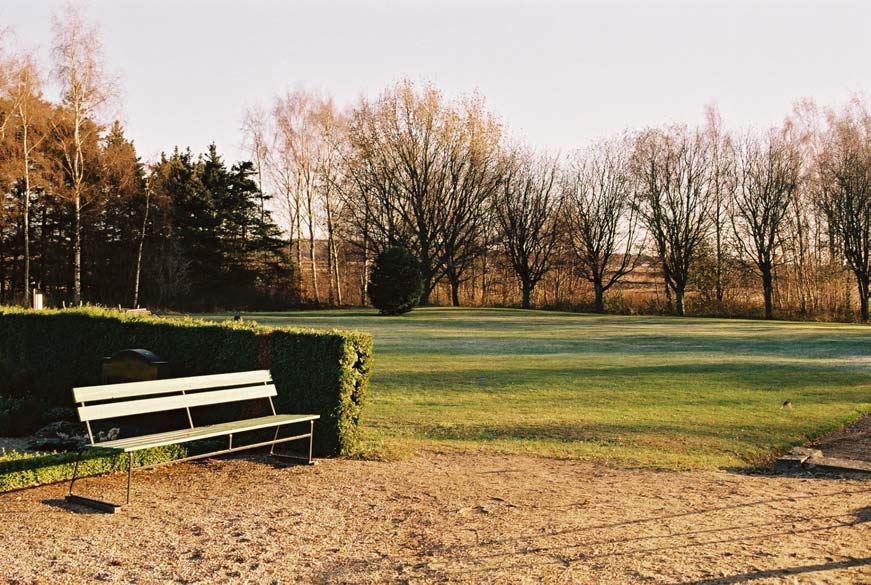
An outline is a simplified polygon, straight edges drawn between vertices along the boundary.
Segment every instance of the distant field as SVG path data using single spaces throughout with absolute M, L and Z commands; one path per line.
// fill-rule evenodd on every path
M 365 413 L 367 445 L 375 451 L 404 453 L 422 444 L 445 444 L 614 462 L 649 467 L 684 468 L 748 467 L 769 461 L 774 454 L 871 411 L 871 327 L 828 323 L 768 323 L 756 321 L 600 316 L 515 310 L 427 308 L 396 318 L 378 316 L 374 311 L 360 310 L 246 314 L 245 318 L 273 325 L 358 329 L 372 332 L 375 342 L 375 368 Z M 781 408 L 785 400 L 792 400 L 793 409 Z

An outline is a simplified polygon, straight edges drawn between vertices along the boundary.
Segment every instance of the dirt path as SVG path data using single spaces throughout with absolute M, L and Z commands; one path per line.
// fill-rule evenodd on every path
M 134 478 L 135 507 L 114 516 L 91 513 L 63 502 L 64 486 L 57 485 L 0 495 L 0 583 L 81 583 L 93 581 L 127 583 L 288 583 L 454 583 L 871 583 L 871 480 L 743 475 L 721 472 L 680 473 L 617 469 L 577 462 L 489 454 L 428 452 L 408 461 L 389 463 L 330 460 L 313 467 L 277 468 L 260 455 L 180 465 L 138 473 Z M 81 487 L 89 492 L 109 485 L 120 498 L 122 476 L 84 480 Z

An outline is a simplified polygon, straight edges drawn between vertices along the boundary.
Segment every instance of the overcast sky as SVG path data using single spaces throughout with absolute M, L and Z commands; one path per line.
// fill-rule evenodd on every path
M 120 74 L 123 86 L 122 119 L 146 161 L 177 144 L 201 151 L 213 140 L 231 161 L 242 156 L 239 128 L 245 109 L 251 106 L 268 104 L 274 94 L 297 87 L 332 93 L 340 104 L 350 103 L 361 94 L 374 96 L 386 85 L 402 77 L 431 80 L 449 96 L 477 90 L 514 133 L 539 146 L 566 151 L 625 128 L 672 122 L 701 123 L 705 104 L 716 102 L 729 127 L 769 126 L 780 122 L 798 98 L 809 97 L 824 105 L 842 105 L 852 94 L 871 90 L 871 1 L 842 1 L 563 1 L 366 1 L 94 0 L 84 3 L 89 18 L 100 25 L 109 67 Z M 48 62 L 51 37 L 51 14 L 63 4 L 52 0 L 0 0 L 0 26 L 13 28 L 21 44 L 37 48 Z

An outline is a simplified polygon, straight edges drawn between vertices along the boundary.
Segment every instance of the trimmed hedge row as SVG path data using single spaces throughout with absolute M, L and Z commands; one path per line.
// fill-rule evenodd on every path
M 69 480 L 72 478 L 77 452 L 47 453 L 24 453 L 12 452 L 0 455 L 0 492 Z M 95 449 L 85 452 L 79 465 L 78 477 L 84 477 L 119 471 L 127 471 L 127 454 Z M 157 464 L 181 458 L 194 453 L 183 445 L 173 445 L 145 450 L 134 453 L 134 467 Z
M 72 407 L 72 387 L 100 384 L 102 358 L 125 348 L 147 348 L 169 362 L 168 377 L 201 375 L 270 368 L 278 393 L 276 408 L 279 412 L 318 413 L 322 417 L 316 424 L 314 447 L 318 455 L 343 455 L 355 452 L 359 444 L 359 425 L 371 368 L 372 344 L 369 334 L 334 330 L 327 331 L 265 327 L 252 322 L 211 322 L 188 318 L 162 318 L 126 314 L 109 309 L 91 308 L 35 311 L 5 307 L 0 310 L 0 396 L 26 401 L 28 408 L 45 410 L 56 407 Z

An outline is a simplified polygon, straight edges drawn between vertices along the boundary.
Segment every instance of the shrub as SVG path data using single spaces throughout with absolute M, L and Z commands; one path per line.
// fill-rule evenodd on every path
M 318 413 L 322 417 L 315 425 L 314 447 L 318 455 L 350 454 L 358 448 L 360 415 L 369 378 L 372 346 L 370 336 L 364 333 L 264 327 L 251 322 L 232 322 L 216 323 L 187 318 L 173 319 L 131 315 L 112 310 L 93 308 L 35 311 L 0 307 L 0 396 L 26 403 L 28 413 L 41 413 L 52 407 L 71 407 L 73 387 L 100 384 L 102 358 L 125 348 L 148 348 L 169 362 L 168 376 L 190 376 L 270 368 L 278 392 L 277 407 L 285 412 Z
M 400 247 L 392 247 L 383 251 L 375 258 L 370 275 L 370 281 L 366 291 L 374 307 L 378 309 L 383 315 L 398 315 L 410 311 L 418 302 L 422 293 L 422 282 L 419 265 L 416 259 L 407 249 Z
M 77 452 L 45 453 L 21 453 L 13 451 L 8 453 L 0 451 L 0 492 L 43 484 L 54 483 L 72 479 Z M 127 454 L 112 451 L 93 449 L 85 452 L 79 465 L 78 476 L 82 477 L 118 471 L 126 471 L 127 463 Z M 134 467 L 157 464 L 181 458 L 196 453 L 184 445 L 171 445 L 136 452 L 133 457 Z

